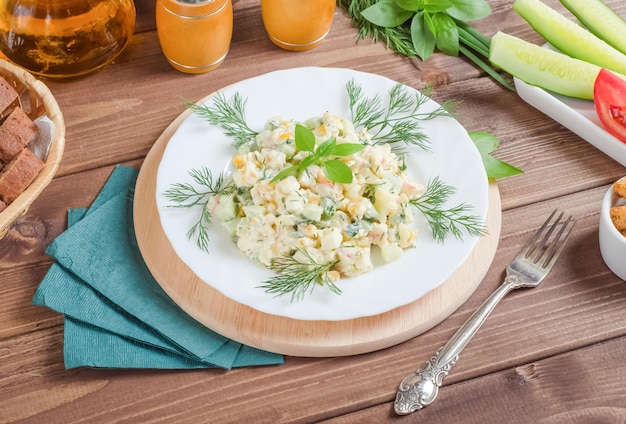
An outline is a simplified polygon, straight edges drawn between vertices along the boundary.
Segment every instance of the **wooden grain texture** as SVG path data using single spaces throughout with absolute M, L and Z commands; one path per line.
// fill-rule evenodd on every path
M 308 422 L 340 415 L 390 401 L 401 377 L 429 357 L 455 330 L 500 281 L 505 263 L 511 259 L 554 203 L 549 201 L 505 213 L 500 247 L 490 271 L 479 288 L 455 314 L 425 334 L 395 347 L 365 355 L 313 360 L 288 357 L 285 366 L 230 371 L 184 371 L 180 372 L 138 371 L 62 370 L 61 354 L 62 336 L 59 327 L 44 331 L 37 331 L 2 341 L 2 357 L 8 359 L 0 364 L 0 404 L 23 398 L 28 392 L 46 382 L 44 388 L 77 381 L 89 384 L 102 378 L 111 382 L 92 395 L 77 399 L 46 413 L 33 414 L 28 422 L 37 422 L 54 411 L 55 422 L 111 422 L 128 421 L 163 422 L 167 418 L 176 422 L 188 422 L 211 416 L 217 422 L 238 422 L 243 419 L 258 422 Z M 597 218 L 596 203 L 604 190 L 595 190 L 566 198 L 564 206 L 578 205 L 573 210 L 580 217 L 574 237 L 563 258 L 564 266 L 558 266 L 545 283 L 537 289 L 515 293 L 505 299 L 465 351 L 447 383 L 454 383 L 525 364 L 537 359 L 569 351 L 624 335 L 624 308 L 626 304 L 626 285 L 611 274 L 599 260 L 594 238 Z M 122 404 L 117 408 L 98 409 L 107 400 Z M 571 263 L 588 270 L 583 274 L 579 268 L 568 269 Z M 20 358 L 18 373 L 13 369 L 16 358 Z M 292 403 L 301 398 L 307 399 L 295 408 Z
M 431 422 L 446 423 L 625 423 L 626 397 L 623 380 L 626 349 L 626 283 L 613 275 L 602 261 L 598 246 L 598 217 L 600 201 L 611 182 L 626 174 L 625 168 L 489 79 L 466 60 L 437 54 L 423 64 L 392 54 L 382 43 L 356 42 L 356 32 L 341 10 L 337 12 L 329 38 L 315 50 L 294 54 L 276 49 L 265 36 L 257 0 L 239 0 L 235 5 L 235 32 L 231 50 L 223 66 L 208 74 L 191 77 L 172 70 L 160 52 L 155 28 L 153 0 L 137 0 L 137 33 L 128 49 L 111 66 L 85 79 L 46 82 L 59 104 L 67 124 L 65 152 L 57 176 L 0 242 L 0 422 L 63 424 L 86 423 L 307 423 L 327 420 L 333 423 Z M 44 248 L 66 228 L 66 209 L 89 206 L 117 163 L 138 167 L 161 133 L 184 109 L 181 98 L 195 100 L 236 81 L 276 69 L 310 65 L 344 67 L 383 75 L 418 88 L 433 83 L 435 101 L 460 100 L 457 119 L 469 130 L 485 130 L 497 136 L 501 143 L 495 155 L 524 169 L 525 174 L 498 181 L 502 204 L 502 224 L 497 253 L 481 284 L 461 307 L 434 328 L 399 345 L 367 354 L 327 358 L 287 357 L 284 365 L 238 369 L 188 371 L 64 369 L 62 316 L 31 304 L 32 295 L 51 262 Z M 429 358 L 501 282 L 505 266 L 554 207 L 568 208 L 579 218 L 574 233 L 556 267 L 539 288 L 514 292 L 503 300 L 459 358 L 437 402 L 418 414 L 400 418 L 392 415 L 392 403 L 399 381 Z M 475 25 L 488 35 L 501 30 L 539 44 L 544 42 L 511 8 L 513 0 L 488 0 L 493 14 Z M 626 16 L 626 1 L 607 0 L 622 16 Z M 545 1 L 563 11 L 558 0 Z
M 322 422 L 329 424 L 342 424 L 372 422 L 412 422 L 480 424 L 493 423 L 525 424 L 529 423 L 560 424 L 623 423 L 626 418 L 626 387 L 620 378 L 626 373 L 626 363 L 622 360 L 626 347 L 626 337 L 620 337 L 601 344 L 558 355 L 539 361 L 521 365 L 485 376 L 444 387 L 437 402 L 409 417 L 398 418 L 391 416 L 393 406 L 389 402 L 358 412 Z M 598 368 L 596 372 L 589 373 L 587 364 L 592 361 L 602 361 L 606 366 Z

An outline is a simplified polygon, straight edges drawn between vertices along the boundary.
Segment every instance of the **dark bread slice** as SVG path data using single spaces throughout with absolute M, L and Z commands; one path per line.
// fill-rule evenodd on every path
M 36 156 L 28 149 L 24 148 L 21 152 L 16 155 L 0 172 L 0 199 L 8 205 L 16 199 L 30 184 L 33 181 L 45 164 L 43 161 Z
M 1 212 L 7 207 L 6 203 L 4 203 L 1 199 L 0 202 L 0 212 Z
M 11 113 L 0 127 L 0 162 L 7 163 L 23 149 L 36 136 L 38 129 L 37 127 L 21 108 L 17 107 Z
M 19 95 L 12 85 L 11 85 L 4 79 L 0 77 L 0 117 L 5 115 L 5 110 L 10 106 L 14 104 L 17 100 Z

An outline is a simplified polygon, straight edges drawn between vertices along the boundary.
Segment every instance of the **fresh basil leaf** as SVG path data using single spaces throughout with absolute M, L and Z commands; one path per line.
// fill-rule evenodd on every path
M 447 9 L 446 8 L 447 13 L 454 18 L 463 21 L 468 21 L 477 20 L 486 17 L 491 13 L 491 9 L 486 0 L 450 0 L 453 6 Z
M 376 25 L 387 28 L 392 28 L 401 25 L 406 21 L 411 18 L 413 12 L 402 8 L 393 0 L 380 0 L 380 1 L 365 9 L 360 13 L 364 18 L 370 22 Z
M 397 5 L 403 9 L 412 11 L 416 12 L 422 10 L 431 13 L 442 12 L 453 6 L 452 0 L 396 0 Z
M 413 11 L 414 12 L 419 11 L 424 9 L 424 0 L 396 0 L 396 4 L 401 8 L 405 10 Z
M 499 140 L 491 134 L 484 132 L 473 131 L 468 133 L 480 153 L 482 161 L 488 177 L 494 179 L 507 177 L 524 173 L 524 171 L 518 168 L 489 155 L 499 147 Z
M 271 181 L 272 182 L 276 182 L 285 178 L 290 175 L 294 174 L 298 171 L 299 167 L 297 166 L 291 166 L 291 167 L 284 169 L 275 176 L 274 177 Z
M 412 19 L 410 29 L 412 42 L 417 56 L 425 62 L 432 54 L 435 48 L 435 36 L 428 27 L 425 22 L 425 16 L 424 12 L 417 12 Z
M 442 12 L 453 6 L 450 0 L 424 0 L 424 4 L 423 9 L 426 12 L 433 13 Z
M 313 153 L 306 157 L 298 164 L 298 169 L 302 170 L 306 169 L 309 166 L 319 161 L 319 157 L 317 154 Z
M 497 179 L 502 178 L 525 173 L 521 169 L 517 168 L 490 155 L 481 155 L 482 160 L 486 170 L 488 178 Z
M 336 144 L 331 154 L 331 155 L 340 156 L 348 156 L 356 153 L 362 150 L 366 146 L 361 144 L 355 143 L 344 143 L 342 144 Z
M 444 13 L 437 13 L 431 16 L 432 27 L 435 28 L 436 38 L 436 47 L 442 52 L 451 56 L 458 56 L 459 52 L 459 37 L 457 25 L 451 17 Z
M 325 141 L 318 146 L 315 152 L 315 153 L 319 158 L 332 155 L 334 152 L 336 145 L 336 140 L 337 139 L 333 138 Z
M 468 133 L 470 137 L 481 154 L 483 153 L 487 154 L 491 153 L 496 150 L 499 145 L 499 140 L 493 135 L 489 133 L 480 131 L 472 131 Z
M 315 137 L 312 131 L 308 128 L 300 124 L 296 124 L 295 133 L 295 141 L 296 145 L 299 150 L 304 151 L 313 152 L 315 148 Z
M 338 183 L 347 184 L 352 183 L 353 175 L 351 169 L 344 163 L 338 159 L 332 159 L 324 162 L 324 170 L 326 177 L 330 180 Z

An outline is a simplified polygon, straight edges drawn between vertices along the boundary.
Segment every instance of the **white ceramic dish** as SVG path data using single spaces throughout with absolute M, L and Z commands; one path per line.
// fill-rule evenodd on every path
M 529 85 L 514 77 L 515 86 L 519 96 L 526 102 L 564 126 L 624 166 L 626 166 L 626 144 L 605 131 L 599 120 L 592 101 L 571 98 L 547 91 L 538 87 Z
M 196 221 L 200 210 L 175 209 L 163 194 L 173 183 L 192 182 L 187 171 L 206 166 L 216 175 L 225 169 L 234 151 L 230 140 L 220 131 L 192 113 L 181 125 L 169 141 L 158 168 L 156 191 L 157 204 L 163 229 L 177 255 L 204 281 L 231 299 L 266 313 L 302 320 L 344 320 L 379 314 L 414 301 L 442 283 L 464 262 L 476 243 L 477 237 L 465 236 L 462 241 L 451 237 L 443 244 L 434 241 L 426 220 L 417 220 L 420 232 L 416 248 L 407 250 L 401 259 L 393 263 L 375 266 L 374 271 L 358 277 L 340 280 L 341 295 L 334 294 L 324 287 L 318 287 L 302 301 L 291 303 L 289 296 L 274 297 L 258 287 L 261 282 L 271 277 L 272 273 L 249 260 L 236 247 L 218 224 L 214 223 L 208 254 L 202 251 L 185 234 Z M 397 83 L 381 76 L 344 69 L 322 68 L 298 68 L 265 74 L 230 86 L 221 91 L 227 99 L 237 92 L 246 100 L 246 120 L 250 128 L 260 131 L 268 118 L 281 115 L 301 121 L 328 111 L 350 118 L 349 99 L 344 85 L 353 78 L 361 86 L 367 96 L 379 95 L 386 105 L 389 90 Z M 408 166 L 412 179 L 426 184 L 430 178 L 439 176 L 441 180 L 457 189 L 447 206 L 465 203 L 473 207 L 471 214 L 485 219 L 488 207 L 488 180 L 479 154 L 464 128 L 454 119 L 440 117 L 423 123 L 423 129 L 431 141 L 431 152 L 410 146 Z M 438 105 L 431 100 L 423 106 L 425 111 L 435 109 Z M 210 96 L 202 101 L 211 102 Z
M 601 254 L 609 269 L 621 279 L 626 280 L 626 237 L 617 230 L 610 217 L 609 211 L 612 206 L 626 204 L 626 199 L 619 198 L 614 192 L 612 185 L 603 198 L 601 209 L 599 227 L 599 242 Z

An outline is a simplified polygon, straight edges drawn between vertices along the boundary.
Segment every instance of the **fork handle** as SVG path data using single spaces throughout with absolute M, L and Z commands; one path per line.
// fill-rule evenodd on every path
M 502 298 L 512 290 L 521 286 L 521 282 L 516 275 L 507 275 L 504 281 L 481 305 L 456 332 L 446 344 L 442 347 L 419 369 L 402 380 L 400 384 L 394 404 L 394 411 L 400 415 L 406 415 L 431 404 L 435 400 L 444 377 L 448 375 L 449 371 L 456 362 L 461 351 L 469 342 Z

